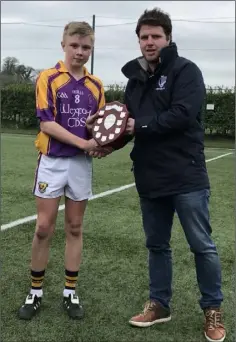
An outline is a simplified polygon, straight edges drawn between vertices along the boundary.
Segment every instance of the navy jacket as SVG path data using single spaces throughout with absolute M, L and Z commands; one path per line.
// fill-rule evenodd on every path
M 135 120 L 135 135 L 134 146 L 130 156 L 133 161 L 135 180 L 138 192 L 141 197 L 153 198 L 189 192 L 209 188 L 209 181 L 205 163 L 204 148 L 204 131 L 202 125 L 202 117 L 201 112 L 206 92 L 202 73 L 194 63 L 178 55 L 176 43 L 172 44 L 161 51 L 159 64 L 154 74 L 149 72 L 145 60 L 141 57 L 129 62 L 122 67 L 122 72 L 128 79 L 125 95 L 125 103 L 131 115 Z

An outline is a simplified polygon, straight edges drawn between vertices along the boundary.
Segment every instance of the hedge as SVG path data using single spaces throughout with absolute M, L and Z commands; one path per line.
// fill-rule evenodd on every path
M 3 87 L 1 91 L 1 121 L 2 127 L 15 128 L 25 128 L 25 129 L 37 127 L 38 123 L 35 113 L 35 93 L 34 86 L 27 84 L 16 84 Z M 204 126 L 207 133 L 212 134 L 217 134 L 225 136 L 234 136 L 235 130 L 235 90 L 221 87 L 216 88 L 207 88 L 207 95 L 203 110 Z M 117 85 L 111 85 L 105 92 L 106 101 L 109 102 L 116 100 L 123 102 L 124 88 Z M 214 104 L 214 110 L 210 111 L 206 109 L 206 103 Z

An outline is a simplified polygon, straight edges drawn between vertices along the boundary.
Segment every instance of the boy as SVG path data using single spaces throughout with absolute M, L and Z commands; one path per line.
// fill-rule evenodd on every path
M 20 308 L 19 315 L 21 319 L 30 320 L 40 308 L 43 294 L 42 286 L 48 259 L 50 241 L 53 235 L 61 196 L 65 194 L 65 232 L 66 236 L 65 257 L 65 285 L 63 293 L 63 305 L 70 318 L 79 319 L 83 317 L 83 309 L 75 290 L 80 266 L 82 247 L 82 223 L 88 199 L 91 197 L 92 159 L 89 155 L 104 156 L 107 151 L 99 147 L 94 139 L 89 139 L 89 133 L 86 127 L 86 121 L 89 116 L 95 114 L 105 103 L 103 84 L 99 79 L 89 74 L 84 66 L 90 57 L 94 42 L 94 34 L 92 28 L 86 22 L 72 22 L 65 26 L 61 45 L 65 54 L 65 62 L 59 61 L 54 68 L 44 70 L 38 77 L 36 88 L 36 100 L 37 116 L 40 120 L 40 130 L 35 143 L 39 153 L 37 169 L 35 175 L 34 195 L 36 196 L 37 217 L 36 228 L 32 245 L 31 270 L 32 286 L 23 306 Z

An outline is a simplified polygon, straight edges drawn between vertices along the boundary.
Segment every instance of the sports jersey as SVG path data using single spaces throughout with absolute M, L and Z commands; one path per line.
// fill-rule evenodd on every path
M 77 81 L 68 71 L 64 63 L 60 60 L 54 68 L 47 69 L 41 72 L 37 80 L 36 87 L 36 114 L 40 121 L 55 121 L 67 130 L 79 137 L 87 140 L 89 138 L 86 126 L 86 120 L 89 116 L 94 114 L 105 104 L 104 89 L 101 81 L 96 77 L 88 73 L 87 69 L 84 67 L 85 76 Z M 77 147 L 63 143 L 55 139 L 40 131 L 35 142 L 36 148 L 43 154 L 56 157 L 67 157 L 74 156 L 81 152 Z

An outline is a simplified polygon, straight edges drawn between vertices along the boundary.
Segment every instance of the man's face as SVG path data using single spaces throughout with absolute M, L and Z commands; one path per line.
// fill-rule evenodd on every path
M 142 25 L 140 30 L 139 37 L 139 42 L 141 51 L 146 60 L 150 63 L 157 62 L 160 54 L 160 50 L 165 47 L 169 45 L 170 41 L 170 39 L 167 40 L 166 34 L 161 26 Z
M 72 36 L 67 35 L 62 43 L 62 47 L 65 53 L 65 60 L 67 64 L 74 68 L 84 66 L 82 65 L 86 64 L 91 54 L 93 46 L 93 42 L 90 36 L 87 36 L 83 37 L 77 34 Z

